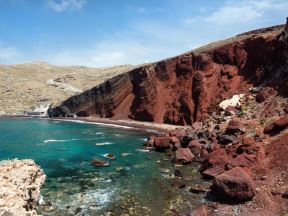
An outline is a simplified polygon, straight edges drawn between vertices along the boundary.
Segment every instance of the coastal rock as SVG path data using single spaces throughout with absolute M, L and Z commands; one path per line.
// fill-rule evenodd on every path
M 102 160 L 96 159 L 94 159 L 89 163 L 93 166 L 100 166 L 100 167 L 104 166 L 108 166 L 110 164 L 107 162 Z
M 201 144 L 196 140 L 191 140 L 188 145 L 187 147 L 189 148 L 194 156 L 196 156 L 200 154 L 202 148 L 202 144 Z
M 89 116 L 117 119 L 124 119 L 181 125 L 191 125 L 195 122 L 203 120 L 207 115 L 209 111 L 222 101 L 229 100 L 220 105 L 224 110 L 229 106 L 239 106 L 240 98 L 249 91 L 249 87 L 256 85 L 264 81 L 273 88 L 277 86 L 280 92 L 286 90 L 284 81 L 281 77 L 285 76 L 285 70 L 280 74 L 274 72 L 286 66 L 287 45 L 279 41 L 279 33 L 283 26 L 277 26 L 263 29 L 243 34 L 224 42 L 214 43 L 213 46 L 203 47 L 178 56 L 150 64 L 146 64 L 108 80 L 102 84 L 70 98 L 62 102 L 59 106 L 53 107 L 48 112 L 50 117 L 61 117 L 77 115 L 79 112 Z
M 192 153 L 189 148 L 178 148 L 180 149 L 176 150 L 175 155 L 175 161 L 178 162 L 186 163 L 190 163 L 194 160 L 195 156 Z
M 215 166 L 217 167 L 214 167 L 207 169 L 206 170 L 202 172 L 203 177 L 207 179 L 213 179 L 219 175 L 225 172 L 225 169 L 224 168 L 220 166 Z
M 212 188 L 212 192 L 216 194 L 219 199 L 222 199 L 228 201 L 240 202 L 244 202 L 250 200 L 254 197 L 256 189 L 256 185 L 251 177 L 244 169 L 239 167 L 236 167 L 224 173 L 219 175 L 214 179 Z
M 37 215 L 36 210 L 40 196 L 40 191 L 45 181 L 46 176 L 41 168 L 35 164 L 34 160 L 19 160 L 15 159 L 15 160 L 6 161 L 2 161 L 0 165 L 0 201 L 1 199 L 0 215 Z
M 156 150 L 160 151 L 164 151 L 170 149 L 172 146 L 172 141 L 170 137 L 155 137 L 154 140 L 154 146 L 156 149 Z

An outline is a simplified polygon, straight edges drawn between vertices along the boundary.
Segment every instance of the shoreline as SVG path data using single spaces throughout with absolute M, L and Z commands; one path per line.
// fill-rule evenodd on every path
M 64 118 L 47 118 L 51 120 L 52 120 L 76 122 L 83 123 L 95 124 L 99 125 L 103 125 L 111 127 L 119 127 L 125 129 L 134 129 L 147 132 L 159 134 L 163 134 L 177 128 L 186 128 L 185 126 L 173 125 L 165 124 L 161 124 L 150 122 L 145 122 L 130 120 L 113 120 L 108 118 L 88 117 L 79 117 L 73 118 L 66 117 Z
M 144 122 L 132 120 L 115 120 L 107 118 L 91 117 L 75 117 L 77 118 L 71 117 L 51 118 L 47 117 L 33 116 L 11 115 L 6 115 L 4 116 L 0 116 L 0 119 L 18 118 L 23 119 L 38 119 L 42 120 L 61 121 L 67 122 L 84 123 L 91 124 L 102 125 L 110 127 L 114 127 L 132 130 L 136 130 L 143 131 L 151 133 L 159 134 L 163 134 L 168 132 L 177 128 L 183 129 L 189 127 L 187 126 L 174 125 L 166 124 L 162 124 L 151 122 Z

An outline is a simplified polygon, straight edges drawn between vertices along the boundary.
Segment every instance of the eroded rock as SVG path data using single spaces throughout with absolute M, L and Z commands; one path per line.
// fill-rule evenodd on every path
M 40 191 L 45 181 L 46 176 L 41 168 L 37 166 L 33 160 L 19 160 L 15 159 L 15 160 L 6 161 L 2 161 L 0 165 L 0 200 L 1 204 L 0 211 L 0 215 L 37 215 L 36 210 L 40 196 Z

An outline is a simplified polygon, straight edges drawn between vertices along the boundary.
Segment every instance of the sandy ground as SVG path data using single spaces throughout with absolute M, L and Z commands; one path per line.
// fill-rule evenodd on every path
M 151 122 L 143 122 L 131 120 L 114 120 L 107 118 L 87 117 L 79 117 L 77 118 L 52 118 L 52 120 L 70 121 L 92 123 L 106 125 L 114 126 L 118 126 L 129 129 L 129 128 L 134 129 L 144 130 L 150 132 L 159 133 L 164 133 L 177 128 L 186 128 L 183 126 L 172 125 L 166 124 L 159 124 Z
M 125 65 L 103 68 L 93 68 L 78 66 L 63 67 L 51 65 L 45 62 L 36 62 L 32 63 L 13 65 L 0 65 L 0 112 L 11 113 L 32 110 L 44 103 L 49 103 L 57 104 L 71 96 L 72 96 L 78 92 L 73 92 L 73 89 L 82 90 L 87 90 L 105 81 L 110 78 L 134 68 L 136 66 L 129 65 Z M 47 83 L 48 80 L 56 81 L 56 83 L 62 85 L 62 88 L 58 86 L 52 85 Z

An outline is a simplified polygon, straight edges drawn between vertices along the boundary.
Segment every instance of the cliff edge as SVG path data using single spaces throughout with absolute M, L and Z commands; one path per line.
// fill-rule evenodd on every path
M 194 122 L 204 119 L 206 115 L 212 112 L 215 106 L 224 99 L 236 94 L 248 92 L 251 86 L 269 86 L 275 88 L 280 95 L 287 96 L 287 80 L 288 76 L 287 61 L 288 56 L 287 33 L 287 24 L 272 27 L 261 29 L 245 33 L 229 39 L 210 44 L 178 56 L 154 63 L 145 65 L 122 74 L 108 80 L 102 84 L 66 100 L 56 107 L 49 110 L 49 117 L 64 117 L 77 115 L 78 117 L 91 116 L 116 119 L 131 119 L 139 121 L 146 121 L 179 125 L 190 125 Z

